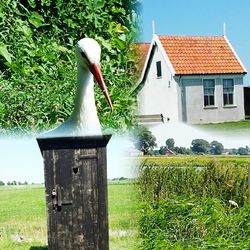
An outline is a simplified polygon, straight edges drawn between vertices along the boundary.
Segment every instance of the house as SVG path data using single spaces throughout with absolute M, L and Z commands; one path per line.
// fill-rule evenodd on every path
M 162 151 L 165 151 L 160 153 L 163 155 L 170 156 L 175 155 L 175 152 L 170 149 L 166 148 Z
M 160 116 L 164 117 L 164 121 L 185 122 L 189 124 L 212 123 L 245 120 L 244 105 L 243 79 L 247 71 L 234 50 L 226 36 L 163 36 L 154 35 L 150 45 L 143 44 L 141 52 L 141 58 L 146 58 L 144 62 L 139 82 L 137 88 L 138 93 L 139 113 L 140 117 L 144 117 Z M 145 53 L 147 45 L 149 50 Z M 140 51 L 140 44 L 137 45 Z

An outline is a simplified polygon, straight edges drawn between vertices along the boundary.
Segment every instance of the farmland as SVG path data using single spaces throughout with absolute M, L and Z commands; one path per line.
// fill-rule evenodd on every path
M 47 243 L 46 214 L 44 188 L 43 186 L 11 187 L 0 187 L 0 249 L 9 250 L 30 250 L 28 249 L 38 250 L 47 249 Z M 132 183 L 124 182 L 110 183 L 108 187 L 109 195 L 109 213 L 110 235 L 110 250 L 127 249 L 137 249 L 138 242 L 137 229 L 137 217 L 138 215 L 136 205 L 136 192 Z
M 139 158 L 140 162 L 146 165 L 168 166 L 177 166 L 175 167 L 182 166 L 190 166 L 188 167 L 195 166 L 206 166 L 209 162 L 214 160 L 214 161 L 226 164 L 234 165 L 247 166 L 250 162 L 250 157 L 248 156 L 225 156 L 221 155 L 219 156 L 211 155 L 201 156 L 203 155 L 185 156 L 179 155 L 181 156 L 153 156 L 141 157 Z
M 139 249 L 143 250 L 174 249 L 250 249 L 250 207 L 247 201 L 247 169 L 250 161 L 250 157 L 224 156 L 176 156 L 172 157 L 141 157 L 137 182 L 125 181 L 110 182 L 108 186 L 109 197 L 110 250 L 134 250 Z M 46 211 L 44 197 L 44 186 L 13 187 L 6 186 L 0 188 L 0 249 L 9 250 L 47 250 L 46 221 Z

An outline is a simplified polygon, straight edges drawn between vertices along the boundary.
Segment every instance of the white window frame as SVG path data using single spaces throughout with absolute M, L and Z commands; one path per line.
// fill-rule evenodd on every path
M 216 103 L 216 82 L 214 78 L 207 78 L 202 80 L 203 92 L 203 105 L 205 108 L 210 107 L 215 107 Z M 205 87 L 205 82 L 207 81 L 213 81 L 214 86 L 212 87 Z M 210 89 L 213 89 L 213 95 L 206 95 L 205 91 Z M 206 106 L 205 100 L 205 96 L 208 96 L 208 103 Z M 213 104 L 210 103 L 210 99 L 209 96 L 213 96 Z
M 234 106 L 235 102 L 235 82 L 233 78 L 224 78 L 223 80 L 222 78 L 223 93 L 223 97 L 222 95 L 223 101 L 223 106 Z M 225 95 L 224 90 L 226 89 L 230 89 L 230 87 L 224 87 L 224 81 L 228 81 L 228 80 L 232 81 L 233 85 L 231 88 L 232 88 L 232 92 L 230 93 L 230 91 L 227 91 L 227 101 L 230 102 L 230 95 L 231 93 L 232 95 L 232 99 L 231 97 L 232 103 L 225 103 L 225 98 L 224 93 Z

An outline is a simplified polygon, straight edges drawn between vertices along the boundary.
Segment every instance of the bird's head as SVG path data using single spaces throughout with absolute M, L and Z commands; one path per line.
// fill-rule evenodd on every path
M 102 73 L 99 65 L 100 61 L 101 51 L 101 49 L 98 43 L 94 39 L 88 38 L 83 38 L 77 42 L 76 49 L 77 58 L 79 66 L 83 68 L 84 69 L 90 70 L 96 80 L 101 88 L 109 105 L 112 110 L 112 103 L 110 98 L 109 93 L 103 79 Z

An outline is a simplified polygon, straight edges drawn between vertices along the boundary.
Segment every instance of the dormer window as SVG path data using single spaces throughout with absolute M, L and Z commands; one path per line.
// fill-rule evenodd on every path
M 157 61 L 156 64 L 157 78 L 161 78 L 162 76 L 162 70 L 161 65 L 161 61 Z

